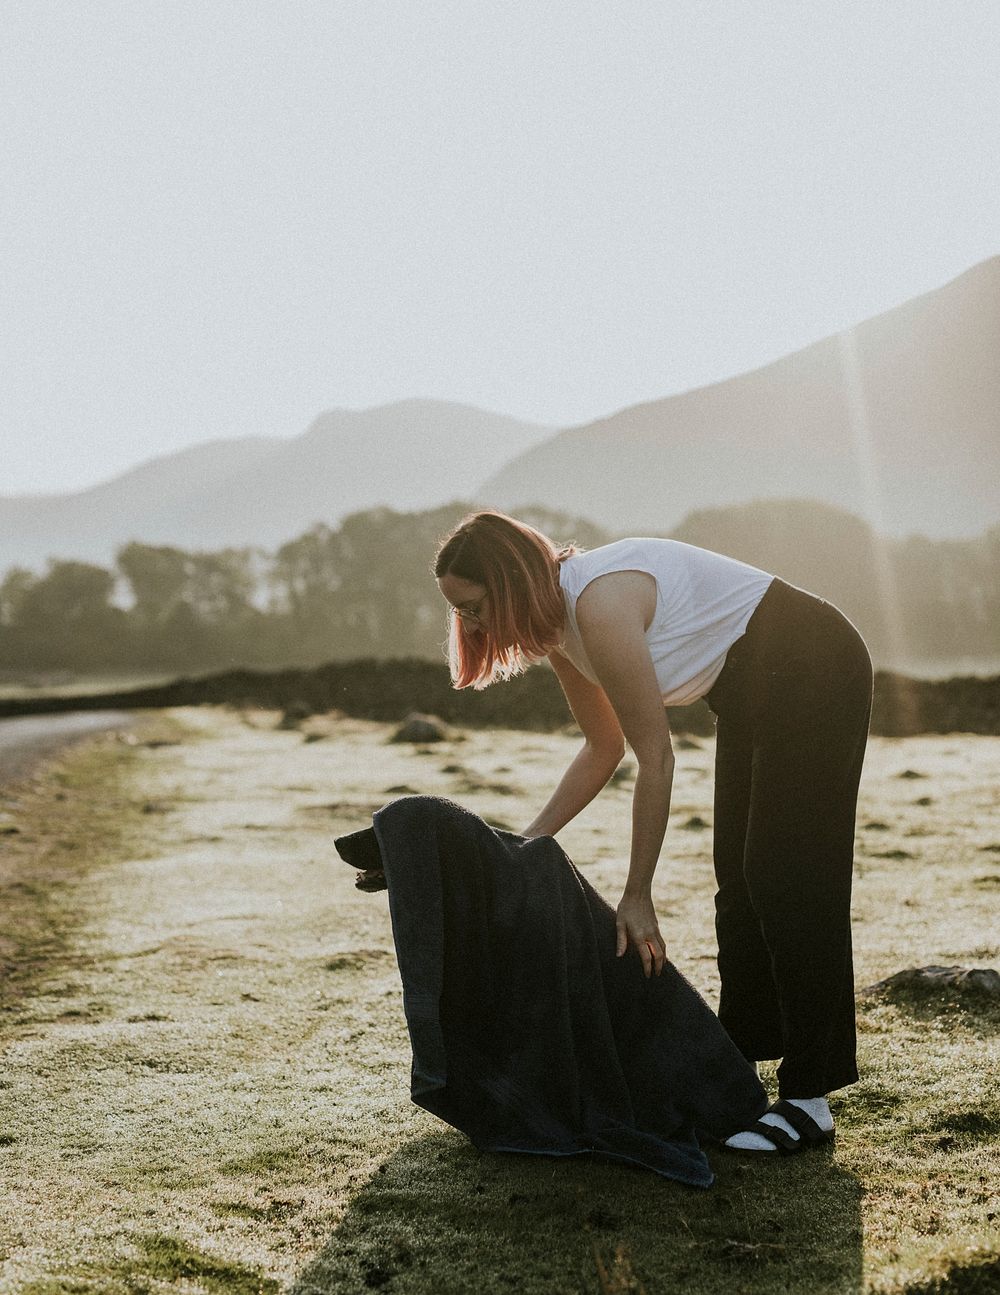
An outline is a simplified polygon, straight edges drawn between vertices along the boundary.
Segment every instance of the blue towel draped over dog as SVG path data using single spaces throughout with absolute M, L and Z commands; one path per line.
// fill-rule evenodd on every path
M 643 1165 L 669 1178 L 706 1188 L 714 1179 L 696 1133 L 720 1139 L 758 1119 L 767 1106 L 766 1092 L 707 1004 L 671 963 L 647 980 L 635 952 L 615 957 L 615 914 L 549 835 L 531 839 L 492 827 L 467 809 L 445 798 L 418 795 L 397 799 L 373 814 L 373 827 L 336 839 L 337 852 L 356 868 L 383 867 L 412 1052 L 411 1095 L 414 1102 L 465 1133 L 479 1148 L 556 1155 L 598 1153 Z

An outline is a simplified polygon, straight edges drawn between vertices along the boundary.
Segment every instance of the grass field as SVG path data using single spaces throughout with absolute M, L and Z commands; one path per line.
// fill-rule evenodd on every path
M 369 824 L 372 809 L 411 790 L 451 796 L 500 826 L 523 828 L 546 797 L 578 745 L 571 736 L 479 731 L 433 746 L 388 745 L 389 726 L 329 716 L 283 732 L 274 713 L 202 709 L 147 715 L 135 733 L 90 741 L 0 799 L 0 894 L 7 917 L 0 943 L 5 974 L 0 1002 L 0 1295 L 318 1292 L 722 1293 L 983 1292 L 1000 1290 L 1000 1108 L 996 1006 L 976 999 L 858 997 L 862 1081 L 834 1097 L 839 1136 L 833 1152 L 746 1162 L 711 1151 L 717 1185 L 702 1193 L 614 1163 L 486 1155 L 408 1101 L 409 1050 L 384 894 L 363 895 L 331 847 L 334 835 Z M 871 741 L 861 795 L 855 891 L 857 986 L 865 987 L 911 965 L 996 965 L 1000 884 L 1000 738 L 938 737 Z M 657 879 L 657 905 L 671 958 L 712 1002 L 716 1001 L 711 870 L 712 743 L 679 744 L 673 810 Z M 560 834 L 560 844 L 612 901 L 627 869 L 631 781 L 626 773 Z

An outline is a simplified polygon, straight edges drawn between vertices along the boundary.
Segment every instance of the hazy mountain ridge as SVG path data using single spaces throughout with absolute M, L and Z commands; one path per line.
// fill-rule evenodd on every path
M 282 442 L 279 438 L 249 437 L 209 442 L 143 462 L 109 481 L 72 494 L 0 497 L 0 564 L 37 566 L 52 555 L 107 562 L 112 550 L 134 532 L 154 536 L 176 527 L 215 490 L 221 492 L 234 472 L 246 470 L 247 463 L 263 463 Z
M 209 442 L 149 461 L 88 490 L 66 495 L 0 497 L 0 572 L 15 564 L 38 568 L 49 556 L 111 563 L 117 548 L 131 540 L 208 551 L 251 545 L 274 548 L 318 523 L 335 526 L 348 514 L 377 506 L 420 511 L 463 497 L 518 513 L 534 503 L 589 518 L 614 533 L 666 533 L 698 509 L 738 506 L 756 500 L 810 497 L 857 514 L 883 536 L 923 533 L 936 538 L 975 536 L 1000 518 L 1000 256 L 980 264 L 943 287 L 758 369 L 718 383 L 624 409 L 588 424 L 558 431 L 453 402 L 411 399 L 360 411 L 327 410 L 296 438 L 250 437 Z
M 525 503 L 549 498 L 614 530 L 664 530 L 677 525 L 691 510 L 772 498 L 810 496 L 857 513 L 884 534 L 922 533 L 937 537 L 972 535 L 1000 520 L 1000 257 L 995 256 L 938 289 L 758 369 L 715 384 L 621 410 L 611 416 L 563 431 L 508 463 L 481 486 L 476 497 L 513 512 Z
M 470 496 L 485 463 L 498 467 L 512 455 L 552 433 L 551 429 L 457 403 L 412 399 L 360 411 L 334 410 L 322 413 L 296 438 L 252 437 L 213 441 L 150 460 L 87 490 L 66 495 L 0 497 L 0 571 L 15 564 L 36 567 L 55 556 L 109 563 L 119 545 L 134 540 L 208 550 L 244 545 L 276 546 L 318 522 L 335 523 L 348 513 L 381 504 L 410 509 L 431 508 L 459 495 Z

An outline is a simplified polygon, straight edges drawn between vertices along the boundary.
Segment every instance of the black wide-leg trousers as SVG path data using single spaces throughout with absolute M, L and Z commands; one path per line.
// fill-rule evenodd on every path
M 781 1059 L 777 1074 L 780 1096 L 805 1098 L 823 1095 L 858 1079 L 850 911 L 857 795 L 871 712 L 873 667 L 865 643 L 853 625 L 833 605 L 777 579 L 770 585 L 706 699 L 717 717 L 714 848 L 721 1023 L 748 1060 Z

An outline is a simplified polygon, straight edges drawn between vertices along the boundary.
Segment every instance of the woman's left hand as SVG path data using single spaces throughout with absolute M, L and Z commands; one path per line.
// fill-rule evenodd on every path
M 645 976 L 649 978 L 653 971 L 659 976 L 666 959 L 665 945 L 659 930 L 656 914 L 650 896 L 632 896 L 625 894 L 617 907 L 617 956 L 622 957 L 630 942 L 641 957 Z

